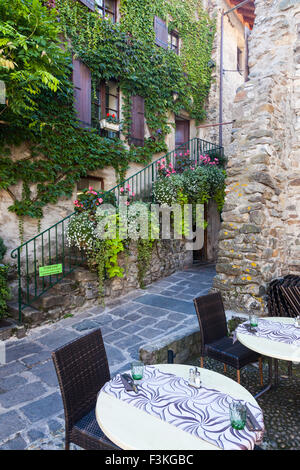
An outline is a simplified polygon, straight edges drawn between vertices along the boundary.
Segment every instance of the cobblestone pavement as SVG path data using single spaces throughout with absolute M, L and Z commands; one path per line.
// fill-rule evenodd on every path
M 187 324 L 197 326 L 197 319 L 193 304 L 193 297 L 207 293 L 211 286 L 215 271 L 214 266 L 201 266 L 178 272 L 153 284 L 146 289 L 134 291 L 108 307 L 104 308 L 98 305 L 80 309 L 73 316 L 31 330 L 25 338 L 6 340 L 6 364 L 0 367 L 0 449 L 16 449 L 37 448 L 54 449 L 62 447 L 63 437 L 63 407 L 56 376 L 51 357 L 51 351 L 89 331 L 101 327 L 108 358 L 111 374 L 130 368 L 131 359 L 138 358 L 139 347 L 182 328 Z

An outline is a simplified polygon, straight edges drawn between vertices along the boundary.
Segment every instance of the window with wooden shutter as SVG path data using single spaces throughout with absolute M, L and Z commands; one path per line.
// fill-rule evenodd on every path
M 144 100 L 141 96 L 135 95 L 137 96 L 132 96 L 132 121 L 131 128 L 130 143 L 136 146 L 144 146 L 145 123 L 144 112 Z
M 154 21 L 155 41 L 157 45 L 166 49 L 168 48 L 168 29 L 166 24 L 163 20 L 156 16 L 155 15 Z
M 95 9 L 94 0 L 78 0 L 78 1 L 86 6 L 91 10 L 94 11 Z
M 74 106 L 77 112 L 77 117 L 81 123 L 82 127 L 87 127 L 91 126 L 91 73 L 88 67 L 84 63 L 77 59 L 73 59 L 73 73 L 74 95 Z

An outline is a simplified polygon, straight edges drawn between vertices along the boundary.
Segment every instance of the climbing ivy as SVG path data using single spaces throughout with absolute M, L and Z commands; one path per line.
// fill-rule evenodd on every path
M 168 120 L 170 112 L 178 113 L 185 108 L 193 119 L 200 120 L 205 117 L 204 104 L 210 85 L 210 73 L 209 62 L 214 34 L 214 23 L 202 9 L 200 0 L 144 0 L 121 0 L 121 22 L 115 24 L 93 12 L 76 0 L 55 0 L 56 9 L 47 7 L 39 0 L 2 0 L 0 8 L 1 28 L 0 80 L 4 80 L 7 90 L 7 103 L 1 107 L 0 136 L 0 189 L 6 190 L 12 198 L 12 204 L 8 209 L 21 217 L 28 216 L 39 219 L 43 216 L 43 208 L 50 203 L 55 203 L 63 196 L 70 197 L 76 182 L 91 172 L 111 165 L 122 180 L 130 162 L 147 163 L 154 153 L 167 150 L 164 137 L 172 130 Z M 124 135 L 128 138 L 131 122 L 131 96 L 137 94 L 145 98 L 145 115 L 150 135 L 143 147 L 128 146 L 120 139 L 110 139 L 100 136 L 96 129 L 82 129 L 77 121 L 73 105 L 73 86 L 70 80 L 72 73 L 72 54 L 81 59 L 91 70 L 93 95 L 100 80 L 118 80 L 123 95 Z M 181 40 L 181 53 L 178 57 L 174 51 L 166 50 L 155 45 L 153 25 L 154 14 L 168 21 L 169 30 L 177 29 Z M 27 142 L 28 150 L 16 162 L 11 156 L 11 146 Z M 15 193 L 13 187 L 21 181 L 24 185 L 21 194 Z M 18 86 L 19 81 L 28 83 L 26 87 Z M 178 99 L 174 102 L 173 93 L 178 93 Z

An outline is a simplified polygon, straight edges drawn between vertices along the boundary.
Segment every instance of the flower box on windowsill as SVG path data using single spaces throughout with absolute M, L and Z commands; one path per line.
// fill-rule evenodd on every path
M 115 132 L 119 132 L 120 130 L 120 125 L 119 123 L 115 123 L 107 121 L 106 119 L 102 119 L 101 121 L 100 119 L 100 128 L 103 129 Z

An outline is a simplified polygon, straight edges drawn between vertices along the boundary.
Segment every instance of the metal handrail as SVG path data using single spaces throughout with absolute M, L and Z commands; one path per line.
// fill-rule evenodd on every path
M 66 238 L 65 231 L 67 222 L 75 213 L 75 211 L 61 220 L 17 247 L 11 253 L 12 259 L 17 259 L 18 281 L 18 301 L 19 321 L 22 321 L 22 309 L 29 306 L 35 306 L 35 301 L 51 288 L 60 282 L 68 275 L 84 263 L 85 259 L 83 253 L 77 251 L 66 245 Z M 153 183 L 155 182 L 158 176 L 157 167 L 157 162 L 164 158 L 175 167 L 178 160 L 178 154 L 183 153 L 189 150 L 189 158 L 193 160 L 197 166 L 201 163 L 200 155 L 207 154 L 218 154 L 223 156 L 223 148 L 217 145 L 198 138 L 193 138 L 171 151 L 152 162 L 134 174 L 104 193 L 105 194 L 114 193 L 118 204 L 120 193 L 119 189 L 126 184 L 130 184 L 131 188 L 135 193 L 134 199 L 151 200 Z M 41 279 L 38 275 L 38 268 L 47 264 L 51 265 L 54 260 L 56 264 L 62 264 L 62 272 L 59 274 L 50 275 Z

